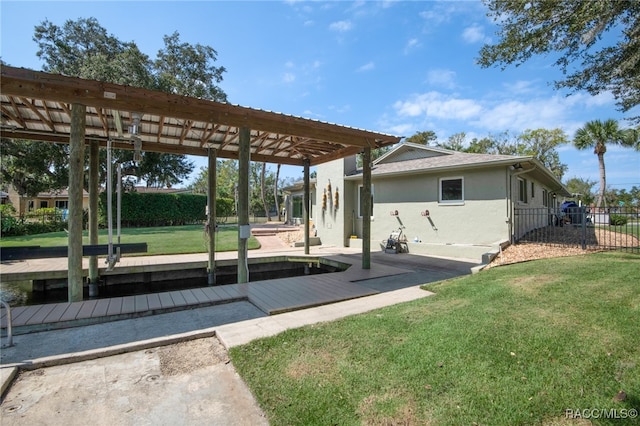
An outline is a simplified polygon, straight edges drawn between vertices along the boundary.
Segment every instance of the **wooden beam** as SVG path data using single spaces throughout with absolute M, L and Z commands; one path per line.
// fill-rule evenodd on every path
M 150 114 L 173 117 L 177 119 L 202 121 L 239 127 L 247 126 L 254 130 L 259 130 L 274 133 L 295 135 L 352 146 L 368 147 L 398 142 L 399 138 L 379 133 L 302 118 L 223 103 L 193 98 L 133 87 L 114 84 L 3 66 L 1 72 L 3 94 L 7 95 L 71 103 L 76 102 L 96 108 L 108 108 L 126 111 L 138 111 Z

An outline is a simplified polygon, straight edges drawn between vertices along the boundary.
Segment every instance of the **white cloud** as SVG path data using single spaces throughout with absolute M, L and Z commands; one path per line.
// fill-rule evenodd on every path
M 329 29 L 335 31 L 342 32 L 346 32 L 352 29 L 352 23 L 349 21 L 338 21 L 330 24 Z
M 363 72 L 372 70 L 376 67 L 375 66 L 374 62 L 369 62 L 359 67 L 357 71 L 359 72 Z
M 451 70 L 443 69 L 433 69 L 428 72 L 427 77 L 427 81 L 429 85 L 448 88 L 450 89 L 456 87 L 455 82 L 456 72 Z
M 415 48 L 419 47 L 422 45 L 418 42 L 420 41 L 416 38 L 411 38 L 407 43 L 404 49 L 404 54 L 407 54 Z
M 533 92 L 537 89 L 534 86 L 534 82 L 532 81 L 519 80 L 514 83 L 504 83 L 503 85 L 507 90 L 511 94 L 528 94 Z
M 478 116 L 482 110 L 481 105 L 474 100 L 470 99 L 457 99 L 449 97 L 441 93 L 432 91 L 424 94 L 413 96 L 411 100 L 395 102 L 394 107 L 400 116 L 407 117 L 413 117 L 422 116 L 434 118 L 447 119 L 467 120 Z
M 479 42 L 485 43 L 489 42 L 490 39 L 485 35 L 484 31 L 484 27 L 474 24 L 472 26 L 465 28 L 462 34 L 462 37 L 464 41 L 470 44 L 481 43 Z
M 283 82 L 288 83 L 292 83 L 296 78 L 295 74 L 291 73 L 285 73 L 283 76 Z

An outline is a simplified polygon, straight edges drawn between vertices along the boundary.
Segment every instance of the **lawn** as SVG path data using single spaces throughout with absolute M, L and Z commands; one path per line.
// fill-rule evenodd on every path
M 567 419 L 568 410 L 582 410 L 596 424 L 638 424 L 640 420 L 633 417 L 640 405 L 640 257 L 630 254 L 599 253 L 582 256 L 542 260 L 495 268 L 473 275 L 429 285 L 437 295 L 332 322 L 287 331 L 276 336 L 258 340 L 230 351 L 233 363 L 256 397 L 272 424 L 302 425 L 413 424 L 442 425 L 591 424 Z M 622 402 L 614 401 L 614 396 L 623 389 L 628 397 Z
M 182 226 L 143 228 L 126 228 L 121 231 L 121 243 L 148 243 L 148 252 L 139 255 L 178 254 L 207 252 L 207 236 L 204 231 L 203 225 L 188 225 Z M 0 241 L 0 247 L 29 246 L 40 246 L 47 247 L 68 245 L 68 235 L 65 231 L 53 233 L 15 237 L 3 237 Z M 238 236 L 237 226 L 220 226 L 216 236 L 216 252 L 237 250 Z M 99 244 L 108 244 L 108 231 L 104 229 L 99 231 Z M 249 249 L 255 249 L 260 247 L 259 242 L 252 235 L 249 240 Z M 83 244 L 89 244 L 87 230 L 83 234 Z M 118 242 L 114 231 L 113 242 Z

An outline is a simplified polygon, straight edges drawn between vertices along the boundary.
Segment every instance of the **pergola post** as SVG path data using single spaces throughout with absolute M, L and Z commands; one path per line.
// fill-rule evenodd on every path
M 304 185 L 303 208 L 304 232 L 304 250 L 305 254 L 310 254 L 310 246 L 309 237 L 310 229 L 309 216 L 310 194 L 310 163 L 309 159 L 304 159 Z
M 69 234 L 68 241 L 68 302 L 83 301 L 83 269 L 82 265 L 83 253 L 82 241 L 83 221 L 83 204 L 84 146 L 86 119 L 86 106 L 78 103 L 73 103 L 71 110 L 69 168 L 69 204 L 68 227 Z
M 363 181 L 362 200 L 361 200 L 363 207 L 363 236 L 362 269 L 370 269 L 371 259 L 370 249 L 371 243 L 371 160 L 371 149 L 365 146 L 363 154 Z
M 90 141 L 89 171 L 89 214 L 88 223 L 89 245 L 98 245 L 98 212 L 99 190 L 99 141 Z M 89 256 L 89 271 L 88 275 L 89 287 L 89 297 L 98 297 L 98 280 L 99 276 L 98 261 L 98 256 Z
M 239 162 L 238 169 L 239 174 L 238 179 L 238 250 L 237 283 L 246 283 L 249 281 L 248 258 L 248 240 L 250 236 L 249 213 L 249 184 L 250 150 L 251 146 L 250 135 L 250 129 L 247 127 L 241 127 L 239 133 L 239 147 L 238 158 Z
M 208 204 L 208 213 L 207 217 L 208 229 L 208 285 L 211 286 L 216 284 L 215 268 L 215 237 L 217 230 L 216 207 L 217 166 L 217 150 L 211 148 L 208 153 L 208 186 L 207 190 Z

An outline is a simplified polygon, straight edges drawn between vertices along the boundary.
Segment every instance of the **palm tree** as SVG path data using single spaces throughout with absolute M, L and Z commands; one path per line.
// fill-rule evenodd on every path
M 600 186 L 597 199 L 596 207 L 602 207 L 606 202 L 605 196 L 606 184 L 606 178 L 604 158 L 607 148 L 607 144 L 613 144 L 627 146 L 634 146 L 625 130 L 620 129 L 616 120 L 609 119 L 605 121 L 595 120 L 587 122 L 584 126 L 576 131 L 573 142 L 575 147 L 579 149 L 586 149 L 593 148 L 594 152 L 598 157 L 600 177 Z

